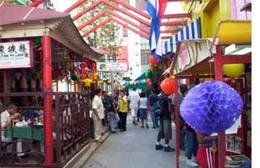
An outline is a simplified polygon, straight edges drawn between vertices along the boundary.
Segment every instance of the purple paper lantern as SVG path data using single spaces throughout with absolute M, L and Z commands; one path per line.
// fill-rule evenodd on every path
M 195 130 L 201 133 L 209 135 L 213 133 L 223 132 L 227 129 L 233 125 L 240 115 L 242 111 L 243 103 L 242 99 L 238 93 L 231 87 L 225 83 L 220 81 L 207 81 L 196 86 L 190 90 L 184 99 L 180 107 L 180 111 L 181 115 L 188 124 Z

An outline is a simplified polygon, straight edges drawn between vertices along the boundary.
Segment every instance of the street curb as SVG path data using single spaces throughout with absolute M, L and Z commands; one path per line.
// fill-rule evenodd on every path
M 91 142 L 84 147 L 83 148 L 83 149 L 76 154 L 64 167 L 65 168 L 83 168 L 83 167 L 88 160 L 94 153 L 104 142 L 108 137 L 111 134 L 108 132 L 104 134 L 101 139 L 102 139 L 102 141 L 101 143 Z

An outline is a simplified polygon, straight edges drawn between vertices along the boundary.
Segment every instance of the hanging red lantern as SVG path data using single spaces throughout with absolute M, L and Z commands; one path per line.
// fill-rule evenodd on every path
M 84 68 L 82 69 L 80 69 L 80 73 L 82 74 L 86 74 L 86 69 Z
M 165 78 L 161 83 L 160 86 L 162 90 L 165 94 L 170 95 L 177 92 L 178 90 L 178 82 L 175 78 L 171 77 L 167 77 L 169 78 Z
M 156 59 L 151 55 L 149 55 L 148 58 L 149 63 L 152 65 L 156 65 L 159 61 Z
M 80 74 L 81 78 L 82 79 L 86 79 L 87 77 L 87 75 L 85 74 Z
M 88 65 L 84 62 L 80 64 L 80 66 L 83 70 L 84 67 L 84 70 L 87 66 Z

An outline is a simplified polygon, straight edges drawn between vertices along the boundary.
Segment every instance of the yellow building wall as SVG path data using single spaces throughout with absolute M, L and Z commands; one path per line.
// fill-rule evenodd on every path
M 192 20 L 196 18 L 201 17 L 201 18 L 202 38 L 214 37 L 215 33 L 217 29 L 218 23 L 222 20 L 230 19 L 231 17 L 231 11 L 230 0 L 202 0 L 202 2 L 195 1 L 191 2 L 183 2 L 183 7 L 186 12 L 191 12 L 192 14 Z

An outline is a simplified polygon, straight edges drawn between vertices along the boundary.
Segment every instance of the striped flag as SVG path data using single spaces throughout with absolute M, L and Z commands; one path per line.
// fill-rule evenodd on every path
M 162 46 L 161 42 L 160 29 L 161 19 L 166 7 L 167 3 L 168 0 L 147 0 L 146 7 L 147 12 L 148 12 L 151 17 L 150 33 L 149 40 L 150 49 L 152 54 L 155 58 L 160 59 L 162 55 Z

